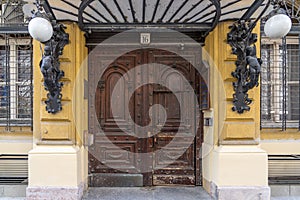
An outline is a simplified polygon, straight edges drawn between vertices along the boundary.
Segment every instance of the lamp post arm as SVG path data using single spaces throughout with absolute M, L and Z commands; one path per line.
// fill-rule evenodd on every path
M 260 14 L 255 20 L 252 24 L 248 31 L 251 32 L 252 32 L 252 31 L 255 27 L 258 21 L 259 20 L 260 20 L 265 13 L 269 7 L 271 3 L 272 0 L 268 0 L 268 1 L 264 9 Z
M 251 17 L 263 3 L 265 1 L 263 0 L 255 0 L 253 4 L 250 7 L 244 14 L 240 19 L 241 20 L 249 20 Z M 271 0 L 268 0 L 268 5 L 270 1 Z
M 55 14 L 54 14 L 53 10 L 52 10 L 50 5 L 48 1 L 49 0 L 40 0 L 40 3 L 45 11 L 47 13 L 50 20 L 56 20 Z

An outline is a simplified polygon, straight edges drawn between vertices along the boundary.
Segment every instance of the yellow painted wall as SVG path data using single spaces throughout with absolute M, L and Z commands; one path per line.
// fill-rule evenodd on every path
M 31 132 L 25 133 L 19 133 L 12 132 L 8 133 L 0 133 L 0 153 L 3 154 L 27 154 L 32 148 L 33 143 L 32 138 L 32 134 Z
M 249 97 L 254 100 L 251 105 L 251 111 L 240 114 L 232 111 L 233 104 L 232 102 L 234 93 L 232 83 L 236 80 L 230 75 L 235 69 L 235 64 L 236 56 L 232 54 L 231 47 L 226 42 L 227 33 L 229 32 L 229 27 L 233 22 L 223 22 L 218 25 L 213 32 L 208 35 L 205 42 L 205 49 L 211 58 L 212 62 L 210 65 L 210 80 L 211 106 L 214 111 L 215 127 L 214 132 L 219 144 L 257 144 L 260 133 L 259 125 L 260 107 L 260 93 L 259 86 L 249 91 Z M 259 24 L 253 32 L 260 33 Z M 259 42 L 256 42 L 257 47 L 260 46 Z M 259 48 L 257 50 L 259 53 Z
M 84 88 L 83 83 L 87 73 L 82 67 L 84 62 L 83 62 L 87 55 L 87 50 L 85 46 L 85 39 L 84 34 L 75 23 L 65 23 L 67 28 L 66 30 L 69 34 L 70 44 L 66 45 L 63 51 L 63 54 L 60 58 L 60 68 L 65 72 L 65 76 L 62 79 L 63 84 L 62 91 L 62 111 L 55 114 L 50 114 L 46 111 L 44 102 L 46 99 L 47 92 L 44 88 L 42 75 L 39 68 L 39 63 L 43 54 L 40 49 L 40 43 L 36 41 L 33 42 L 34 52 L 34 56 L 33 58 L 35 67 L 34 74 L 34 137 L 37 143 L 48 144 L 60 142 L 66 144 L 74 144 L 81 141 L 83 130 L 87 128 L 87 100 L 84 100 Z M 82 68 L 83 72 L 84 73 L 79 73 Z M 80 78 L 76 75 L 80 74 Z
M 85 39 L 84 34 L 75 23 L 68 22 L 63 24 L 67 27 L 66 32 L 69 33 L 70 43 L 63 49 L 63 54 L 60 58 L 61 68 L 66 74 L 62 80 L 64 84 L 62 88 L 62 110 L 56 114 L 49 114 L 45 109 L 45 102 L 47 91 L 44 90 L 42 75 L 38 66 L 41 59 L 42 53 L 40 50 L 40 43 L 34 40 L 34 65 L 37 66 L 34 71 L 34 129 L 33 133 L 34 137 L 34 148 L 29 153 L 29 187 L 39 187 L 43 186 L 56 187 L 76 187 L 82 184 L 87 185 L 87 150 L 83 145 L 84 133 L 87 133 L 87 121 L 88 117 L 87 108 L 87 100 L 84 95 L 85 89 L 84 83 L 87 78 L 87 66 L 86 59 L 88 52 L 85 46 Z
M 290 155 L 294 154 L 299 155 L 300 153 L 300 132 L 296 129 L 288 129 L 284 131 L 277 129 L 262 129 L 261 132 L 261 140 L 260 144 L 261 148 L 265 150 L 270 155 Z
M 80 156 L 81 156 L 79 148 L 74 146 L 59 145 L 54 148 L 53 146 L 39 145 L 29 152 L 29 187 L 76 187 L 82 182 L 81 175 Z
M 64 85 L 62 89 L 62 96 L 63 94 L 62 103 L 63 109 L 58 113 L 54 115 L 47 112 L 45 108 L 45 103 L 47 92 L 44 88 L 42 75 L 39 68 L 39 64 L 41 59 L 42 53 L 40 50 L 40 44 L 38 41 L 34 41 L 33 44 L 34 57 L 33 58 L 35 68 L 33 76 L 34 78 L 34 104 L 33 108 L 34 118 L 33 117 L 34 125 L 34 130 L 33 135 L 36 142 L 40 142 L 44 140 L 61 140 L 70 141 L 70 143 L 74 142 L 75 138 L 75 130 L 73 122 L 72 124 L 73 119 L 72 108 L 71 96 L 73 89 L 71 82 L 75 76 L 75 49 L 73 45 L 67 45 L 64 49 L 64 53 L 61 57 L 61 63 L 60 68 L 65 71 L 65 76 L 63 80 Z M 75 34 L 70 33 L 70 40 L 74 41 Z M 68 30 L 73 25 L 68 25 Z
M 229 27 L 232 22 L 225 22 L 218 25 L 216 29 L 210 33 L 206 40 L 205 49 L 211 58 L 210 65 L 210 82 L 211 104 L 211 110 L 205 112 L 205 115 L 212 116 L 214 120 L 214 127 L 204 127 L 204 140 L 202 152 L 203 160 L 203 182 L 204 188 L 208 191 L 212 191 L 212 183 L 218 186 L 261 186 L 263 187 L 268 185 L 268 159 L 267 155 L 290 154 L 300 154 L 300 135 L 297 129 L 290 129 L 284 131 L 273 129 L 266 129 L 260 130 L 260 86 L 249 91 L 249 97 L 253 100 L 250 111 L 243 114 L 239 114 L 231 110 L 233 105 L 232 101 L 233 89 L 232 83 L 235 79 L 231 76 L 231 72 L 235 70 L 235 64 L 236 56 L 231 54 L 231 48 L 226 42 L 227 33 L 229 32 Z M 259 25 L 253 31 L 260 35 Z M 255 46 L 260 46 L 258 41 Z
M 279 129 L 265 129 L 265 128 L 261 130 L 261 139 L 264 140 L 288 140 L 292 139 L 296 140 L 300 140 L 300 134 L 299 130 L 295 128 L 296 129 L 288 129 L 285 131 L 283 131 Z
M 267 156 L 266 152 L 255 145 L 221 145 L 221 146 L 214 148 L 212 155 L 213 164 L 212 167 L 212 181 L 218 186 L 268 186 L 268 178 Z
M 204 112 L 205 117 L 212 117 L 214 122 L 213 127 L 204 127 L 204 142 L 202 147 L 203 165 L 203 182 L 204 188 L 209 191 L 215 190 L 210 186 L 215 185 L 219 187 L 251 186 L 266 187 L 268 184 L 267 178 L 268 174 L 267 155 L 265 151 L 258 146 L 260 134 L 259 124 L 260 108 L 260 94 L 259 87 L 249 91 L 249 95 L 253 102 L 251 105 L 251 111 L 240 114 L 232 111 L 233 89 L 232 83 L 235 79 L 231 76 L 231 72 L 235 70 L 235 64 L 236 56 L 231 53 L 231 47 L 226 43 L 227 33 L 232 22 L 223 22 L 218 25 L 213 32 L 210 33 L 206 39 L 205 44 L 206 56 L 202 56 L 208 61 L 210 68 L 210 83 L 211 105 L 211 110 Z M 253 31 L 259 34 L 259 25 Z M 259 47 L 259 43 L 255 44 Z
M 280 139 L 282 140 L 265 140 L 261 141 L 260 145 L 262 149 L 264 149 L 268 154 L 269 155 L 299 155 L 300 153 L 300 140 L 284 140 Z

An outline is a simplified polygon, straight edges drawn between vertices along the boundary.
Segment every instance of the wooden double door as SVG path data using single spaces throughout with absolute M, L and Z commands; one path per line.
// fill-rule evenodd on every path
M 176 54 L 161 50 L 147 49 L 141 49 L 123 55 L 110 64 L 101 76 L 98 83 L 95 96 L 95 108 L 97 119 L 103 133 L 94 133 L 94 143 L 89 155 L 89 173 L 92 178 L 90 182 L 90 186 L 103 186 L 105 179 L 97 179 L 98 175 L 112 176 L 117 175 L 124 177 L 134 175 L 140 175 L 144 186 L 161 185 L 201 185 L 201 158 L 200 151 L 202 140 L 202 116 L 197 106 L 201 82 L 201 77 L 189 62 Z M 97 61 L 97 57 L 92 57 L 92 65 L 96 66 L 102 63 Z M 147 64 L 151 64 L 150 68 Z

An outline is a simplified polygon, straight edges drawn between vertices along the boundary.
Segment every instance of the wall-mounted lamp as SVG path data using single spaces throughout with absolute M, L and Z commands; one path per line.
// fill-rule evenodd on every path
M 281 38 L 287 35 L 290 30 L 292 26 L 292 22 L 289 16 L 287 16 L 287 14 L 285 10 L 279 7 L 276 8 L 268 14 L 266 23 L 265 23 L 264 27 L 264 31 L 267 37 L 268 37 L 272 39 L 276 39 Z
M 41 42 L 46 42 L 50 40 L 53 35 L 53 28 L 49 20 L 42 17 L 33 17 L 35 18 L 31 19 L 28 26 L 28 30 L 31 36 L 32 37 L 37 40 Z
M 58 23 L 54 20 L 50 20 L 49 14 L 44 11 L 43 6 L 39 0 L 36 0 L 34 4 L 37 10 L 33 9 L 34 7 L 30 3 L 24 5 L 23 10 L 24 14 L 28 17 L 30 21 L 28 26 L 28 30 L 31 36 L 35 39 L 44 44 L 44 51 L 42 59 L 40 62 L 40 69 L 43 75 L 44 79 L 44 88 L 48 91 L 46 103 L 46 110 L 50 113 L 54 114 L 62 110 L 62 106 L 61 101 L 62 97 L 61 90 L 63 83 L 59 80 L 64 76 L 64 72 L 60 68 L 59 56 L 62 55 L 64 47 L 69 43 L 69 35 L 65 32 L 65 28 L 62 24 Z
M 256 0 L 250 7 L 248 11 L 235 23 L 230 27 L 230 31 L 227 36 L 227 42 L 232 48 L 232 53 L 237 55 L 237 61 L 235 62 L 236 68 L 232 75 L 236 80 L 233 84 L 234 91 L 233 98 L 233 105 L 232 110 L 241 113 L 251 110 L 249 105 L 253 102 L 248 96 L 248 91 L 253 88 L 259 86 L 259 77 L 262 63 L 261 59 L 257 57 L 255 44 L 257 40 L 257 34 L 252 33 L 252 32 L 258 21 L 264 14 L 270 5 L 271 3 L 274 7 L 274 9 L 267 17 L 267 21 L 264 28 L 267 36 L 271 38 L 280 38 L 285 36 L 290 31 L 292 23 L 290 18 L 286 14 L 285 10 L 279 7 L 281 0 L 268 0 L 268 1 L 264 9 L 256 19 L 255 21 L 251 21 L 251 17 L 264 2 L 264 0 Z

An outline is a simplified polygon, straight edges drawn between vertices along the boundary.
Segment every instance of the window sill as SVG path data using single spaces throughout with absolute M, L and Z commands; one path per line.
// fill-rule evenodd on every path
M 261 122 L 261 128 L 264 129 L 281 129 L 282 127 L 282 122 Z M 296 122 L 287 122 L 286 124 L 286 128 L 289 129 L 298 129 L 299 127 L 299 123 L 298 121 Z

